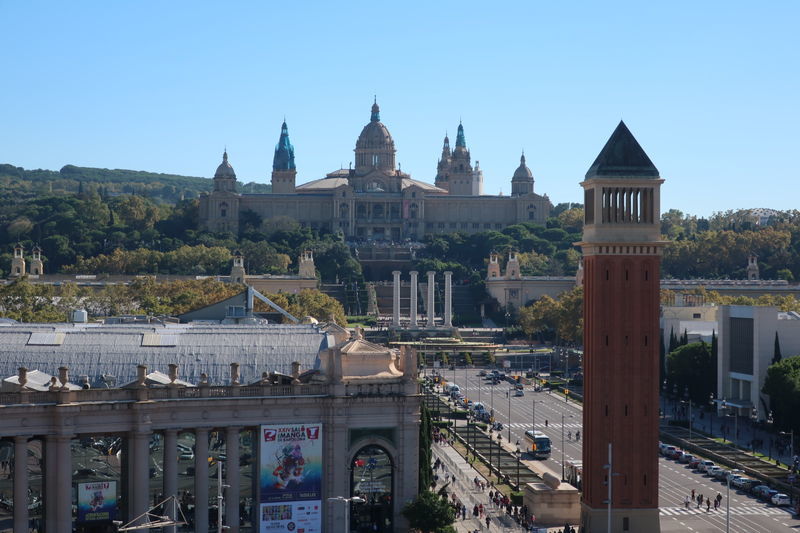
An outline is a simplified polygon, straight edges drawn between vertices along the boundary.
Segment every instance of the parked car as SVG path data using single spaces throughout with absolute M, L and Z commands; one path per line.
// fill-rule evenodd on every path
M 728 472 L 728 477 L 732 479 L 735 477 L 743 476 L 744 475 L 744 471 L 740 469 L 733 469 Z
M 731 485 L 738 489 L 742 490 L 746 490 L 754 485 L 755 481 L 751 479 L 744 476 L 739 476 L 731 479 Z
M 677 448 L 674 446 L 670 445 L 663 449 L 662 454 L 666 457 L 670 457 L 671 453 Z
M 704 460 L 699 462 L 697 466 L 697 470 L 701 472 L 706 472 L 708 468 L 715 466 L 715 462 L 708 460 Z
M 723 468 L 719 466 L 715 465 L 713 466 L 708 466 L 705 471 L 706 475 L 712 478 L 714 478 L 716 473 L 720 470 L 723 470 Z
M 684 452 L 679 459 L 679 462 L 682 463 L 687 464 L 691 462 L 691 461 L 696 458 L 691 454 Z
M 792 504 L 788 495 L 783 493 L 777 493 L 771 497 L 771 501 L 773 505 L 780 506 L 788 506 Z
M 751 490 L 752 494 L 758 498 L 763 498 L 763 497 L 770 489 L 770 487 L 766 485 L 760 484 L 760 485 L 753 486 Z
M 487 371 L 485 370 L 480 370 L 478 374 L 478 376 L 483 377 L 487 375 Z
M 699 464 L 702 460 L 703 459 L 696 457 L 694 457 L 689 461 L 687 466 L 692 469 L 697 469 Z
M 682 457 L 686 452 L 682 450 L 678 449 L 673 452 L 670 458 L 674 460 L 679 462 Z
M 765 495 L 763 499 L 767 502 L 771 502 L 773 497 L 774 496 L 779 493 L 779 491 L 775 489 L 770 489 Z
M 712 473 L 712 477 L 719 480 L 723 480 L 727 481 L 728 476 L 730 471 L 724 468 L 720 468 L 716 470 Z
M 665 450 L 669 445 L 666 443 L 659 441 L 658 450 L 661 455 L 663 455 Z

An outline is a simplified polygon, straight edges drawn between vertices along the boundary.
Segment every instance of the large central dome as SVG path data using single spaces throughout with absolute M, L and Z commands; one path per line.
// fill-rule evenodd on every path
M 395 167 L 395 148 L 393 140 L 387 128 L 380 120 L 380 110 L 376 101 L 372 106 L 370 122 L 363 129 L 357 141 L 355 150 L 356 156 L 356 162 L 355 169 L 357 174 L 363 174 L 374 170 L 393 171 Z

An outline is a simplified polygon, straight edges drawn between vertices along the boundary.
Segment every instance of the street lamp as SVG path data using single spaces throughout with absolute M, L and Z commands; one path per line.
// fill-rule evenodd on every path
M 754 455 L 755 451 L 756 431 L 756 424 L 758 420 L 758 409 L 754 406 L 751 411 L 751 419 L 752 423 L 751 425 L 752 429 L 751 442 L 751 451 Z
M 664 417 L 666 420 L 666 414 L 667 404 L 666 400 L 667 388 L 667 381 L 665 378 L 662 385 L 663 412 L 662 410 L 663 419 Z
M 709 423 L 710 427 L 709 431 L 709 435 L 713 438 L 713 418 L 715 413 L 714 404 L 715 406 L 714 393 L 712 392 L 709 396 L 709 404 L 711 407 L 711 411 L 709 414 Z
M 508 393 L 508 441 L 510 444 L 511 440 L 511 398 L 512 394 L 510 393 L 515 389 L 509 389 Z
M 498 454 L 498 463 L 497 472 L 498 482 L 500 482 L 501 481 L 499 465 L 500 465 L 500 455 L 502 451 L 501 443 L 502 439 L 502 435 L 499 431 L 497 436 Z
M 565 416 L 563 412 L 561 415 L 561 437 L 562 443 L 561 450 L 561 461 L 562 471 L 561 482 L 565 481 L 565 453 L 564 449 L 565 447 L 564 430 L 564 426 Z
M 520 466 L 521 456 L 520 443 L 518 439 L 516 442 L 516 449 L 517 467 L 517 471 L 516 490 L 519 491 L 520 481 Z
M 793 428 L 788 432 L 779 432 L 780 435 L 790 435 L 790 451 L 789 458 L 787 461 L 787 465 L 790 471 L 793 472 L 793 464 L 788 463 L 793 460 L 794 454 L 794 430 Z M 794 483 L 795 479 L 794 474 L 791 479 L 790 503 L 793 503 L 794 495 Z
M 345 505 L 345 515 L 343 533 L 350 533 L 350 504 L 356 504 L 365 503 L 366 499 L 356 496 L 349 498 L 347 498 L 340 496 L 336 497 L 329 497 L 328 500 L 330 502 L 343 502 Z

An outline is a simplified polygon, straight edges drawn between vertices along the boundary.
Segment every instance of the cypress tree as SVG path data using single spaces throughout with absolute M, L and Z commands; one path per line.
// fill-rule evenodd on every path
M 711 354 L 713 373 L 713 390 L 715 394 L 718 392 L 717 369 L 718 361 L 718 342 L 715 330 L 712 330 L 711 349 Z
M 772 360 L 772 364 L 777 364 L 782 360 L 782 356 L 781 352 L 778 332 L 776 330 L 775 334 L 774 345 L 774 352 Z
M 421 407 L 421 414 L 419 436 L 419 481 L 418 492 L 421 494 L 429 490 L 431 484 L 433 479 L 432 464 L 432 422 L 428 408 L 423 404 Z
M 668 352 L 670 353 L 672 352 L 679 346 L 678 341 L 673 328 L 671 328 L 669 342 Z
M 685 328 L 683 335 L 681 338 L 680 343 L 681 346 L 687 345 L 688 343 L 688 330 Z

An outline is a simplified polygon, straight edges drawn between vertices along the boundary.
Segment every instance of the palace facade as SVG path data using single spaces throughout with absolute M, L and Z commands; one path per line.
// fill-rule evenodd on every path
M 341 231 L 348 240 L 420 240 L 427 234 L 497 230 L 525 221 L 544 223 L 553 207 L 548 197 L 534 193 L 534 177 L 523 156 L 511 179 L 511 196 L 483 195 L 483 174 L 477 161 L 472 165 L 470 152 L 467 148 L 463 126 L 459 123 L 455 147 L 451 150 L 449 138 L 445 137 L 434 184 L 419 181 L 397 168 L 395 143 L 387 128 L 380 120 L 379 106 L 374 102 L 369 123 L 364 127 L 356 143 L 354 168 L 335 170 L 324 177 L 298 185 L 294 151 L 285 121 L 274 154 L 272 176 L 272 192 L 268 194 L 241 194 L 236 191 L 236 176 L 226 153 L 214 176 L 213 191 L 200 197 L 200 227 L 214 231 L 238 232 L 240 214 L 251 211 L 265 220 L 276 217 L 288 217 L 310 227 L 333 231 Z

